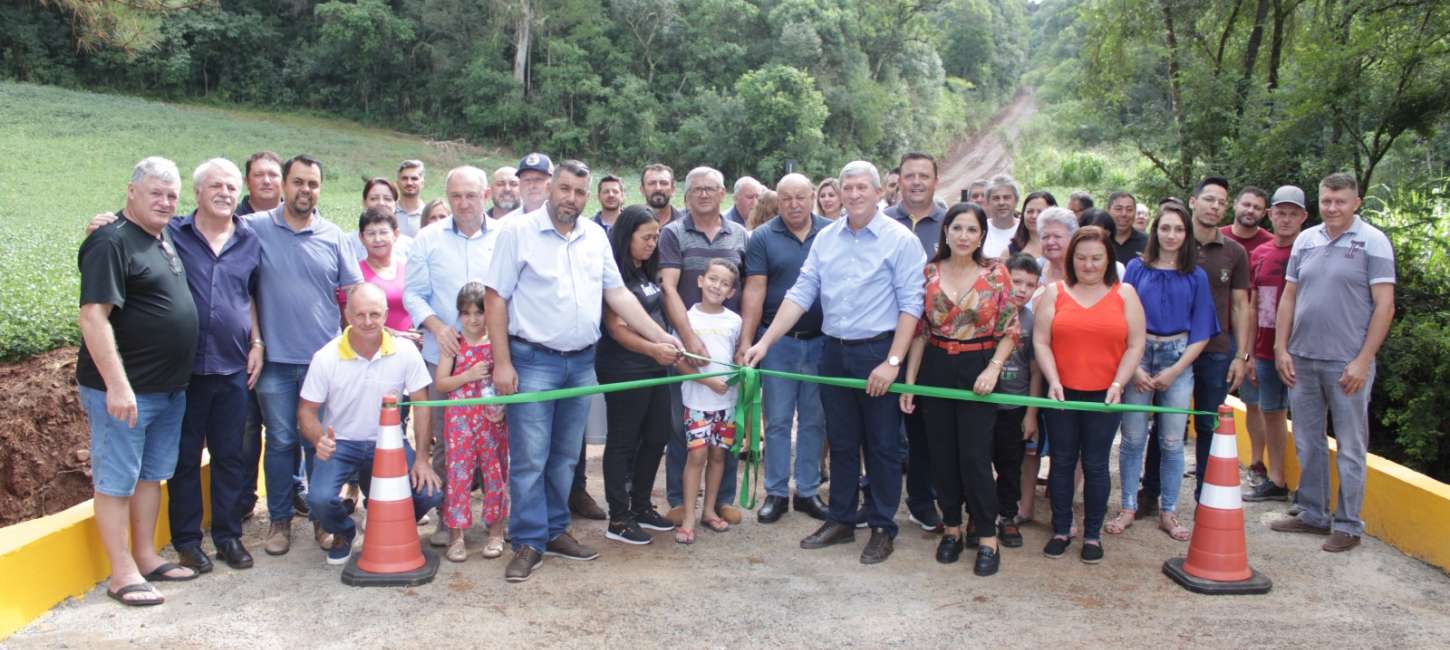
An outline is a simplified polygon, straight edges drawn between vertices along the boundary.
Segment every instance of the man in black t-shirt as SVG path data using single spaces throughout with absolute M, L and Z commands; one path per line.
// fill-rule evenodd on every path
M 183 267 L 165 228 L 174 215 L 181 183 L 174 162 L 151 156 L 136 165 L 128 188 L 126 206 L 115 221 L 98 229 L 83 242 L 78 257 L 81 282 L 79 324 L 83 340 L 76 369 L 81 402 L 87 413 L 91 430 L 91 456 L 97 527 L 112 569 L 107 595 L 128 606 L 155 605 L 165 601 L 150 582 L 192 580 L 198 573 L 159 557 L 152 542 L 160 500 L 160 482 L 171 477 L 177 460 L 181 424 L 197 340 L 198 319 Z

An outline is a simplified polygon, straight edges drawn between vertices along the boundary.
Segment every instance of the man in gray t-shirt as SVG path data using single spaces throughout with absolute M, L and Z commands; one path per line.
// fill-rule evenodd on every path
M 1361 203 L 1355 177 L 1339 172 L 1321 180 L 1319 202 L 1322 224 L 1306 230 L 1295 240 L 1285 275 L 1286 284 L 1279 304 L 1275 344 L 1276 369 L 1289 390 L 1295 442 L 1301 473 L 1296 502 L 1302 509 L 1298 516 L 1270 523 L 1276 531 L 1330 534 L 1322 549 L 1333 553 L 1357 547 L 1365 527 L 1359 513 L 1364 499 L 1365 460 L 1368 440 L 1368 404 L 1375 371 L 1375 355 L 1385 339 L 1394 313 L 1394 256 L 1388 237 L 1356 215 Z M 1337 445 L 1338 493 L 1336 512 L 1330 514 L 1330 473 L 1325 414 L 1332 414 Z

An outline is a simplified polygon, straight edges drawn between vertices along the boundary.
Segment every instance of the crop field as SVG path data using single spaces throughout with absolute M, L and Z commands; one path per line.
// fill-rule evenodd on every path
M 131 167 L 145 155 L 161 155 L 176 161 L 184 178 L 178 214 L 188 214 L 196 205 L 190 182 L 190 171 L 205 159 L 222 155 L 240 164 L 254 151 L 269 149 L 285 157 L 307 152 L 324 162 L 324 185 L 320 206 L 323 215 L 350 232 L 355 231 L 364 175 L 394 177 L 399 160 L 421 158 L 429 169 L 424 199 L 441 198 L 445 171 L 458 164 L 470 163 L 487 169 L 518 162 L 514 154 L 451 142 L 441 143 L 333 119 L 177 104 L 0 81 L 0 360 L 13 360 L 79 341 L 75 318 L 79 284 L 75 257 L 87 219 L 97 213 L 122 208 Z M 638 200 L 638 173 L 623 173 L 630 203 Z

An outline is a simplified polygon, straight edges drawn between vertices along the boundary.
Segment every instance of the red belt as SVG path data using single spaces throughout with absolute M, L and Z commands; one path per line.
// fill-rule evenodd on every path
M 931 336 L 928 341 L 930 345 L 943 350 L 949 354 L 954 355 L 962 353 L 994 349 L 998 342 L 993 339 L 964 342 L 962 341 Z

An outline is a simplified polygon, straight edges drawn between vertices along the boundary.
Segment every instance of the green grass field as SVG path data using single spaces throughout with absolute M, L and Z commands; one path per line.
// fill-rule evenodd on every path
M 0 82 L 0 359 L 11 360 L 79 341 L 75 320 L 78 289 L 76 254 L 86 222 L 94 213 L 122 208 L 132 165 L 146 155 L 161 155 L 176 161 L 184 177 L 179 213 L 189 213 L 196 205 L 190 184 L 191 169 L 206 159 L 222 155 L 240 164 L 253 152 L 269 148 L 285 158 L 298 153 L 310 153 L 324 163 L 324 184 L 320 205 L 322 214 L 350 232 L 355 231 L 364 175 L 394 177 L 399 160 L 422 158 L 429 169 L 424 199 L 442 197 L 445 170 L 463 163 L 490 169 L 519 161 L 513 153 L 454 143 L 438 143 L 336 119 L 163 103 L 130 97 L 89 93 L 35 85 Z M 638 173 L 623 173 L 630 203 L 638 200 Z

